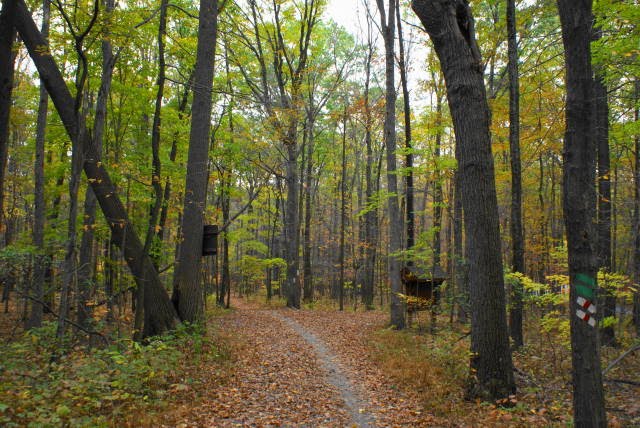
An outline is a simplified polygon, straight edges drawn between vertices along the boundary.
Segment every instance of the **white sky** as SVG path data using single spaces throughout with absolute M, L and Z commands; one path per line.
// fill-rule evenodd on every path
M 327 8 L 328 15 L 339 24 L 344 27 L 354 35 L 358 33 L 358 21 L 360 16 L 360 22 L 363 22 L 366 16 L 364 12 L 362 2 L 359 0 L 329 0 Z

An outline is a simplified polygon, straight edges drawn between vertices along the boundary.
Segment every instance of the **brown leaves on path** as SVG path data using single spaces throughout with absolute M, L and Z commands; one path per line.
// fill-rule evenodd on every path
M 223 385 L 212 384 L 195 402 L 187 403 L 165 415 L 163 423 L 167 426 L 209 426 L 214 427 L 249 426 L 265 427 L 288 426 L 333 427 L 373 426 L 427 426 L 442 425 L 423 412 L 418 401 L 404 394 L 392 384 L 367 356 L 366 336 L 371 330 L 381 328 L 386 320 L 382 313 L 343 313 L 319 311 L 295 311 L 287 309 L 263 309 L 236 299 L 237 310 L 215 321 L 235 355 L 234 367 L 228 382 Z

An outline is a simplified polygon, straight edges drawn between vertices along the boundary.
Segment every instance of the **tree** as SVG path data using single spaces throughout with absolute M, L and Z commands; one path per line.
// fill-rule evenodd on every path
M 377 5 L 380 18 L 380 28 L 383 36 L 385 49 L 385 83 L 386 87 L 385 100 L 384 139 L 386 151 L 389 228 L 389 278 L 391 289 L 391 302 L 390 309 L 391 325 L 398 329 L 403 329 L 405 325 L 404 305 L 400 295 L 404 291 L 400 276 L 401 261 L 398 254 L 402 249 L 402 221 L 399 209 L 396 158 L 396 129 L 395 106 L 397 96 L 395 86 L 395 58 L 394 54 L 395 34 L 395 0 L 389 0 L 387 12 L 385 9 L 383 0 L 377 0 Z
M 557 0 L 561 23 L 566 67 L 566 130 L 564 143 L 563 202 L 567 240 L 570 283 L 570 322 L 571 332 L 574 424 L 578 426 L 603 427 L 607 426 L 602 385 L 598 331 L 593 322 L 589 323 L 589 316 L 584 313 L 579 298 L 594 302 L 597 296 L 597 261 L 594 243 L 597 239 L 594 227 L 596 193 L 595 188 L 595 157 L 596 149 L 593 122 L 593 107 L 594 88 L 592 72 L 590 46 L 592 26 L 592 0 Z
M 192 110 L 183 212 L 181 224 L 180 250 L 176 262 L 176 269 L 174 279 L 174 293 L 172 299 L 182 321 L 199 322 L 204 320 L 204 302 L 201 287 L 201 261 L 204 215 L 208 177 L 208 153 L 210 141 L 212 102 L 211 94 L 214 71 L 214 58 L 217 33 L 218 0 L 200 0 L 200 7 L 198 41 L 194 74 L 194 96 Z
M 175 327 L 177 320 L 176 313 L 150 259 L 144 254 L 142 245 L 128 217 L 126 210 L 118 196 L 114 185 L 104 165 L 100 161 L 92 142 L 86 133 L 81 142 L 85 156 L 83 167 L 111 230 L 113 242 L 122 249 L 126 261 L 139 287 L 145 286 L 145 321 L 143 335 L 145 337 L 160 334 Z M 53 58 L 43 46 L 48 46 L 35 24 L 23 0 L 15 0 L 14 24 L 32 59 L 71 140 L 79 138 L 76 132 L 79 125 L 74 110 L 74 101 Z
M 35 146 L 34 179 L 34 209 L 33 242 L 38 252 L 34 269 L 34 275 L 31 293 L 35 300 L 32 303 L 30 318 L 27 324 L 27 328 L 40 327 L 42 323 L 43 309 L 44 286 L 46 266 L 46 258 L 44 254 L 45 212 L 45 198 L 44 194 L 45 180 L 44 162 L 45 152 L 45 135 L 49 100 L 44 83 L 40 81 L 40 88 Z M 50 0 L 43 0 L 41 33 L 44 39 L 48 41 L 50 21 Z
M 515 385 L 507 329 L 503 273 L 493 161 L 489 128 L 489 112 L 482 72 L 481 55 L 475 39 L 473 18 L 467 0 L 412 0 L 412 7 L 431 39 L 441 64 L 447 90 L 447 97 L 455 131 L 457 147 L 456 151 L 460 176 L 465 229 L 468 236 L 474 237 L 467 240 L 471 313 L 471 363 L 472 377 L 468 391 L 468 396 L 492 399 L 503 398 L 515 392 Z
M 597 225 L 598 243 L 597 253 L 598 257 L 598 266 L 600 270 L 604 270 L 605 274 L 612 271 L 611 213 L 612 209 L 611 194 L 609 135 L 609 119 L 608 92 L 602 67 L 596 67 L 594 83 L 595 109 L 595 127 L 597 158 L 598 206 L 597 211 L 598 227 Z M 603 318 L 616 317 L 616 298 L 612 291 L 603 286 L 602 313 Z M 602 326 L 601 332 L 602 336 L 602 344 L 615 345 L 615 330 L 613 325 Z M 600 28 L 594 28 L 594 40 L 601 38 L 602 32 Z
M 4 217 L 4 191 L 5 173 L 7 162 L 7 157 L 9 142 L 9 123 L 11 103 L 11 96 L 13 85 L 15 56 L 12 49 L 16 33 L 14 26 L 11 25 L 13 13 L 14 2 L 11 0 L 4 0 L 2 4 L 2 9 L 0 12 L 0 121 L 0 233 L 4 234 L 6 225 Z
M 511 182 L 511 219 L 510 226 L 512 249 L 512 268 L 514 272 L 525 273 L 524 253 L 525 255 L 522 219 L 522 186 L 520 152 L 520 122 L 519 101 L 520 95 L 519 90 L 518 55 L 515 0 L 507 0 L 508 65 L 509 83 L 509 126 L 510 160 L 512 177 Z M 523 304 L 523 290 L 522 285 L 518 280 L 511 291 L 510 296 L 510 313 L 509 322 L 510 334 L 516 348 L 523 346 L 522 318 Z

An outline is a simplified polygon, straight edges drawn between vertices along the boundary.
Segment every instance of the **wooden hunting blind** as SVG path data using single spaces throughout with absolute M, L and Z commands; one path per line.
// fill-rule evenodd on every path
M 217 255 L 217 239 L 219 231 L 217 225 L 204 225 L 203 232 L 202 256 Z
M 431 304 L 437 304 L 439 299 L 439 287 L 447 278 L 446 274 L 440 266 L 435 266 L 432 272 L 422 268 L 414 266 L 404 266 L 401 271 L 401 279 L 405 286 L 405 293 L 407 297 L 407 309 L 411 312 L 427 309 Z

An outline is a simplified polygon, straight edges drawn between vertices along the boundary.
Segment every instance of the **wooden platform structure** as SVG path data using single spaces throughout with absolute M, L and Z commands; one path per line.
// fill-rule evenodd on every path
M 405 286 L 405 293 L 407 297 L 407 309 L 410 316 L 417 311 L 425 310 L 437 304 L 439 300 L 439 286 L 447 279 L 447 275 L 441 267 L 436 265 L 431 272 L 425 269 L 414 266 L 404 266 L 401 271 L 401 279 Z

